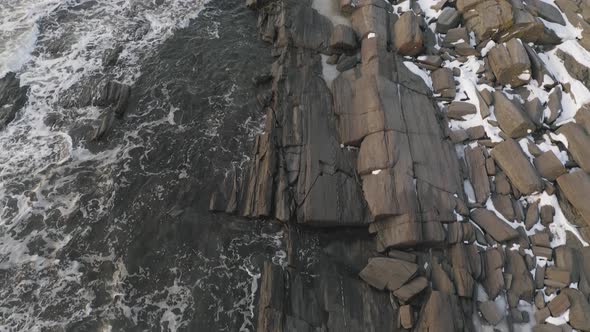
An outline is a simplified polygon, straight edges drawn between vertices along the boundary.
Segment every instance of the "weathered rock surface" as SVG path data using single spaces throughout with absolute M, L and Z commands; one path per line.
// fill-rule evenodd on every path
M 424 47 L 424 39 L 417 16 L 412 12 L 407 12 L 402 14 L 395 24 L 394 31 L 395 49 L 396 47 L 397 52 L 403 55 L 408 55 L 413 56 L 421 53 Z
M 551 181 L 555 181 L 559 176 L 565 174 L 567 171 L 559 159 L 555 155 L 552 151 L 547 151 L 542 154 L 534 159 L 534 165 L 537 170 L 541 176 Z
M 526 114 L 518 102 L 508 99 L 504 93 L 497 91 L 494 94 L 494 108 L 496 117 L 500 127 L 506 134 L 512 138 L 517 138 L 522 137 L 535 130 L 535 125 Z
M 531 75 L 531 64 L 527 53 L 520 40 L 516 39 L 512 39 L 504 44 L 497 45 L 490 50 L 488 57 L 490 65 L 499 83 L 506 85 L 510 85 L 514 87 L 520 86 L 527 83 L 530 79 Z
M 526 194 L 530 194 L 536 192 L 540 192 L 543 188 L 543 182 L 538 174 L 522 151 L 519 145 L 513 140 L 507 140 L 495 146 L 491 151 L 491 155 L 513 184 L 519 191 Z
M 590 134 L 585 131 L 582 126 L 581 126 L 576 123 L 567 123 L 557 130 L 557 134 L 563 134 L 567 140 L 567 149 L 581 168 L 588 173 L 590 172 L 590 149 L 587 148 L 590 146 Z
M 416 274 L 417 268 L 416 264 L 392 258 L 380 257 L 370 258 L 367 266 L 360 272 L 359 276 L 369 284 L 374 287 L 381 290 L 387 289 L 393 292 L 399 289 L 399 288 Z
M 494 212 L 482 208 L 478 208 L 471 211 L 471 217 L 474 222 L 479 226 L 495 240 L 499 242 L 504 242 L 518 237 L 519 233 L 506 223 L 495 215 Z
M 590 207 L 588 203 L 588 198 L 590 194 L 590 175 L 582 171 L 576 171 L 560 176 L 557 180 L 559 187 L 568 201 L 577 209 L 579 213 L 586 222 L 586 223 L 590 225 Z

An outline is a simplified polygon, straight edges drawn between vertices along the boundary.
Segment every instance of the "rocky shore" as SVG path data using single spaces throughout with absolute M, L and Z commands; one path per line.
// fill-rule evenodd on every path
M 210 202 L 210 210 L 250 218 L 274 220 L 283 224 L 287 234 L 287 261 L 283 264 L 265 263 L 257 306 L 257 331 L 569 331 L 590 331 L 590 252 L 587 246 L 590 233 L 590 67 L 589 39 L 590 3 L 578 0 L 445 0 L 439 1 L 413 0 L 247 0 L 247 6 L 257 11 L 259 37 L 272 45 L 273 68 L 253 78 L 260 108 L 267 114 L 264 133 L 257 138 L 248 172 L 230 172 Z

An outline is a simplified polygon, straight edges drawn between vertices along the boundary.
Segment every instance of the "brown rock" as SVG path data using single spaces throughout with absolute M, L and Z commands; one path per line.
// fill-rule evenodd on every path
M 590 206 L 588 203 L 588 197 L 590 197 L 590 175 L 580 170 L 560 176 L 557 180 L 559 187 L 566 198 L 578 211 L 585 221 L 590 225 Z
M 517 138 L 525 136 L 535 130 L 535 124 L 531 121 L 523 110 L 520 104 L 513 100 L 514 101 L 509 100 L 504 93 L 495 90 L 494 97 L 495 102 L 494 107 L 496 118 L 499 124 L 499 126 L 506 134 L 512 138 Z
M 487 233 L 495 240 L 499 242 L 504 242 L 518 237 L 519 233 L 499 218 L 491 211 L 481 208 L 477 208 L 479 209 L 474 209 L 471 213 L 471 217 L 476 224 L 480 227 Z
M 539 175 L 530 163 L 518 144 L 513 140 L 508 140 L 499 144 L 493 148 L 491 154 L 496 162 L 508 177 L 516 188 L 521 192 L 525 194 L 529 194 L 542 191 L 543 187 L 543 183 Z
M 405 303 L 409 301 L 425 289 L 428 285 L 428 280 L 423 277 L 417 277 L 392 293 L 396 296 L 400 302 Z
M 561 315 L 570 308 L 570 303 L 567 295 L 562 293 L 561 293 L 551 300 L 547 305 L 550 311 L 552 317 L 557 317 Z
M 483 1 L 477 1 L 478 3 L 474 7 L 473 4 L 460 7 L 458 5 L 457 9 L 464 13 L 464 17 L 465 25 L 469 30 L 474 32 L 478 41 L 482 41 L 494 36 L 498 32 L 508 29 L 513 24 L 512 7 L 506 0 L 485 0 Z M 465 11 L 465 8 L 473 8 L 474 10 Z
M 408 330 L 412 328 L 413 324 L 413 318 L 412 309 L 410 305 L 405 305 L 401 306 L 399 311 L 400 319 L 400 323 L 403 328 Z
M 535 201 L 528 206 L 526 215 L 525 220 L 525 226 L 527 230 L 529 230 L 533 228 L 535 224 L 539 221 L 539 201 Z
M 398 289 L 416 274 L 418 265 L 401 260 L 391 258 L 379 257 L 370 258 L 367 266 L 360 272 L 359 276 L 366 282 L 372 286 L 380 290 L 389 289 L 387 290 L 394 291 Z
M 540 175 L 550 181 L 554 181 L 561 175 L 567 173 L 567 171 L 559 159 L 555 155 L 552 151 L 547 151 L 542 154 L 534 159 L 534 164 Z
M 527 83 L 530 79 L 531 75 L 530 61 L 527 53 L 519 39 L 512 39 L 505 43 L 494 46 L 489 52 L 488 57 L 491 69 L 492 69 L 499 83 L 505 85 L 510 85 L 513 87 L 517 87 Z
M 555 209 L 553 206 L 549 205 L 543 205 L 540 210 L 541 222 L 544 226 L 547 226 L 553 222 L 553 218 L 555 214 Z
M 514 221 L 516 216 L 514 209 L 513 202 L 510 196 L 506 195 L 496 194 L 492 194 L 492 200 L 494 207 L 506 220 L 510 221 Z
M 336 25 L 333 30 L 331 40 L 330 47 L 335 49 L 348 50 L 355 50 L 358 46 L 355 33 L 353 29 L 347 26 L 343 25 Z
M 418 17 L 411 11 L 403 13 L 395 24 L 394 27 L 394 32 L 395 48 L 399 54 L 413 56 L 420 54 L 424 48 L 423 41 L 423 35 L 419 23 Z
M 567 288 L 569 289 L 563 289 L 561 292 L 567 296 L 570 303 L 569 322 L 572 327 L 580 331 L 590 331 L 590 305 L 583 294 L 579 291 L 575 289 Z
M 461 14 L 454 8 L 450 7 L 445 7 L 439 16 L 437 21 L 436 28 L 436 33 L 447 33 L 449 29 L 455 28 L 459 23 L 461 18 Z
M 427 301 L 423 306 L 419 315 L 419 319 L 416 325 L 415 331 L 443 332 L 446 331 L 456 331 L 455 324 L 453 317 L 451 302 L 449 296 L 441 292 L 436 291 L 432 291 Z
M 456 88 L 451 69 L 445 68 L 441 68 L 432 72 L 432 81 L 434 92 L 446 98 L 454 98 L 456 94 Z
M 469 146 L 465 148 L 465 161 L 466 161 L 469 173 L 469 178 L 475 193 L 476 202 L 482 204 L 486 202 L 491 192 L 489 180 L 485 166 L 486 159 L 485 152 L 486 154 L 485 148 L 478 146 L 474 148 Z
M 546 267 L 545 276 L 545 284 L 552 287 L 559 288 L 565 288 L 571 283 L 569 271 L 558 268 L 553 266 Z

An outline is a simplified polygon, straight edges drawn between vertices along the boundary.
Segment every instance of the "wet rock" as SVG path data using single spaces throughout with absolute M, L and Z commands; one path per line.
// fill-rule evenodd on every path
M 436 32 L 441 33 L 447 33 L 448 30 L 456 27 L 459 23 L 461 18 L 461 14 L 455 9 L 451 7 L 445 7 L 439 16 L 436 26 Z
M 495 240 L 499 242 L 504 242 L 518 237 L 519 233 L 499 218 L 491 211 L 481 208 L 477 208 L 479 209 L 474 209 L 471 213 L 472 220 Z
M 447 68 L 442 68 L 436 70 L 432 72 L 432 81 L 434 92 L 446 98 L 454 98 L 456 94 L 456 88 L 455 83 L 453 78 L 453 74 L 451 70 Z
M 336 25 L 333 30 L 330 45 L 330 47 L 334 49 L 338 49 L 346 51 L 356 49 L 358 46 L 355 33 L 350 27 L 343 25 Z
M 479 309 L 484 319 L 490 324 L 495 326 L 504 318 L 502 312 L 498 309 L 497 304 L 493 301 L 488 301 L 479 303 Z
M 505 94 L 499 91 L 494 92 L 494 107 L 496 118 L 502 131 L 512 138 L 517 138 L 525 136 L 535 130 L 535 124 L 531 121 L 518 102 L 507 98 Z
M 517 87 L 529 82 L 531 75 L 531 64 L 527 53 L 520 40 L 516 39 L 512 39 L 505 43 L 496 45 L 489 51 L 488 56 L 489 63 L 499 83 L 505 85 L 510 85 L 513 87 Z
M 129 99 L 131 92 L 131 87 L 128 85 L 114 81 L 108 81 L 103 87 L 95 103 L 98 106 L 104 106 L 102 107 L 110 106 L 118 117 L 122 117 L 126 111 Z
M 551 181 L 555 181 L 558 177 L 568 172 L 567 171 L 559 159 L 555 155 L 552 151 L 547 151 L 542 154 L 533 160 L 535 167 L 541 176 Z
M 464 116 L 476 114 L 477 112 L 476 106 L 469 102 L 453 101 L 448 108 L 447 116 L 451 119 L 459 120 L 461 121 L 465 120 Z
M 417 277 L 393 292 L 393 294 L 397 299 L 403 303 L 407 303 L 426 288 L 428 285 L 428 280 L 423 277 Z
M 513 184 L 519 191 L 525 194 L 529 194 L 542 191 L 543 187 L 543 183 L 539 175 L 530 163 L 518 144 L 513 140 L 509 140 L 501 143 L 492 149 L 491 155 Z
M 567 147 L 568 150 L 576 162 L 582 169 L 588 173 L 590 173 L 590 149 L 586 148 L 590 145 L 590 136 L 581 126 L 576 123 L 571 122 L 562 126 L 557 130 L 557 134 L 564 135 L 568 142 Z
M 492 37 L 497 33 L 511 27 L 513 23 L 512 7 L 509 2 L 502 0 L 485 0 L 483 1 L 477 1 L 478 3 L 474 6 L 467 5 L 462 9 L 458 4 L 457 8 L 464 13 L 463 14 L 465 25 L 469 30 L 474 32 L 478 41 L 482 41 Z M 475 9 L 466 12 L 464 8 L 471 8 Z
M 565 197 L 578 211 L 587 224 L 590 224 L 590 207 L 588 204 L 587 197 L 590 197 L 590 175 L 582 171 L 576 171 L 560 176 L 557 180 L 558 185 Z
M 399 288 L 416 274 L 417 270 L 416 264 L 410 263 L 405 261 L 392 258 L 378 257 L 370 258 L 367 266 L 360 272 L 359 276 L 366 282 L 372 286 L 380 290 L 386 289 L 390 291 L 398 290 Z
M 0 79 L 0 130 L 4 128 L 9 123 L 14 120 L 16 114 L 25 104 L 27 100 L 27 95 L 29 88 L 28 86 L 20 86 L 20 79 L 16 77 L 16 73 L 10 72 Z
M 534 15 L 542 18 L 550 22 L 556 23 L 565 26 L 565 20 L 564 20 L 561 12 L 557 8 L 550 4 L 546 2 L 539 0 L 524 0 L 527 9 Z
M 422 52 L 424 45 L 423 34 L 421 30 L 418 17 L 411 11 L 409 11 L 401 15 L 394 27 L 394 35 L 395 47 L 398 53 L 404 55 L 414 56 Z
M 486 202 L 491 192 L 489 179 L 487 173 L 485 166 L 486 159 L 485 154 L 485 149 L 479 146 L 474 148 L 470 147 L 465 147 L 465 158 L 469 173 L 469 178 L 475 193 L 476 202 L 482 204 Z

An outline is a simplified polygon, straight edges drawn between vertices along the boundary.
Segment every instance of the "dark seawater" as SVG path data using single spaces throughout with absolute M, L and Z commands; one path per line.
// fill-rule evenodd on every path
M 172 21 L 192 10 L 205 8 L 185 26 L 169 28 L 167 38 L 157 38 L 157 19 L 145 20 L 172 7 L 165 1 L 124 3 L 121 10 L 94 1 L 58 3 L 37 20 L 39 33 L 31 61 L 18 71 L 22 83 L 32 85 L 28 103 L 0 139 L 4 155 L 0 160 L 0 199 L 2 210 L 0 222 L 0 331 L 253 331 L 255 295 L 259 283 L 261 262 L 270 259 L 280 265 L 284 256 L 281 228 L 262 222 L 241 220 L 208 212 L 209 196 L 229 169 L 245 167 L 255 135 L 261 130 L 265 115 L 256 100 L 252 77 L 271 68 L 270 48 L 256 37 L 256 14 L 246 9 L 242 0 L 217 0 L 174 9 L 168 17 Z M 107 79 L 131 84 L 132 90 L 128 109 L 124 117 L 114 119 L 112 128 L 97 142 L 90 138 L 106 109 L 100 107 L 81 105 L 75 101 Z M 95 35 L 98 40 L 112 38 L 108 48 L 124 45 L 119 62 L 111 68 L 99 67 L 106 44 L 89 42 L 78 49 L 80 38 L 89 38 L 90 21 L 99 28 L 108 23 L 117 29 Z

